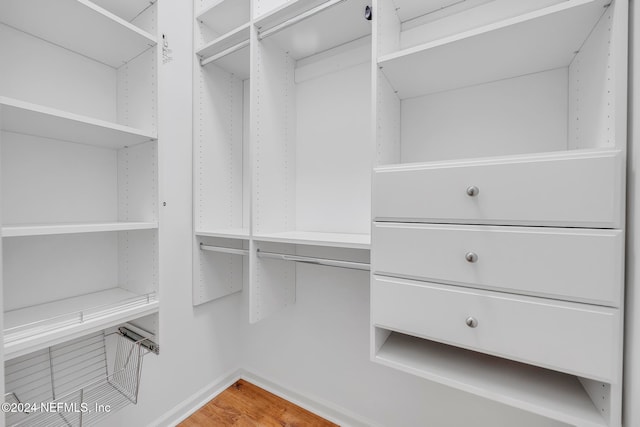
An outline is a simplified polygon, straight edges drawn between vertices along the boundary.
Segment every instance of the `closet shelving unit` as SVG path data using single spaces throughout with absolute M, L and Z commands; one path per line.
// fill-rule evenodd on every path
M 576 426 L 621 426 L 626 116 L 627 25 L 628 1 L 584 0 L 532 2 L 380 0 L 377 4 L 374 34 L 374 76 L 377 166 L 373 177 L 372 286 L 372 361 Z M 589 246 L 609 249 L 589 261 L 579 255 Z M 565 244 L 558 265 L 543 258 Z M 419 263 L 415 248 L 434 262 Z
M 352 0 L 348 1 L 292 1 L 276 4 L 258 1 L 254 9 L 256 34 L 252 52 L 253 87 L 251 102 L 252 194 L 252 244 L 249 287 L 250 321 L 255 323 L 296 301 L 296 282 L 304 270 L 295 268 L 301 262 L 322 265 L 361 266 L 362 262 L 368 262 L 371 158 L 367 154 L 371 152 L 370 99 L 371 22 L 363 18 L 367 1 Z
M 368 2 L 360 0 L 324 1 L 313 0 L 275 1 L 262 0 L 252 2 L 196 2 L 195 57 L 195 150 L 194 154 L 195 210 L 194 305 L 242 290 L 243 282 L 249 286 L 252 323 L 295 301 L 296 262 L 316 262 L 318 257 L 328 260 L 327 250 L 334 247 L 338 251 L 331 256 L 343 258 L 344 264 L 333 258 L 323 265 L 357 265 L 368 260 L 369 239 L 371 157 L 370 94 L 371 23 L 363 17 Z M 223 9 L 230 19 L 221 19 Z
M 248 132 L 250 63 L 249 44 L 251 29 L 250 0 L 221 0 L 207 3 L 195 1 L 196 14 L 194 29 L 195 60 L 194 69 L 194 163 L 195 201 L 194 213 L 195 232 L 193 302 L 197 305 L 241 290 L 249 244 L 249 221 Z
M 0 143 L 2 147 L 2 220 L 4 319 L 4 360 L 7 365 L 19 358 L 30 358 L 72 341 L 128 323 L 152 339 L 157 335 L 158 289 L 158 176 L 156 115 L 157 91 L 156 6 L 155 1 L 64 0 L 53 2 L 37 0 L 7 0 L 0 4 L 0 52 L 2 56 L 0 90 Z

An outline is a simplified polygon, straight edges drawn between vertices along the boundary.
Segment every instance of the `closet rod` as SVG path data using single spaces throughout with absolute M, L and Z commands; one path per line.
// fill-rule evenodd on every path
M 330 0 L 326 2 L 294 17 L 287 20 L 273 27 L 258 33 L 258 39 L 261 40 L 286 28 L 313 16 L 325 10 L 338 4 L 349 0 Z
M 239 255 L 248 255 L 249 251 L 245 249 L 239 249 L 223 247 L 217 246 L 207 245 L 203 243 L 200 243 L 200 249 L 202 250 L 215 252 L 232 254 Z
M 211 56 L 201 59 L 200 62 L 201 66 L 204 66 L 221 58 L 237 51 L 249 45 L 249 40 L 245 40 L 220 52 Z
M 320 265 L 368 271 L 370 270 L 370 264 L 359 262 L 338 260 L 321 258 L 287 254 L 268 252 L 258 250 L 257 253 L 259 258 L 264 258 L 298 262 Z

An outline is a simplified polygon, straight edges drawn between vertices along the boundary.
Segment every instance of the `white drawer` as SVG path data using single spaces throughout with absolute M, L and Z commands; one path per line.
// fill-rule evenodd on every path
M 374 223 L 372 238 L 372 270 L 375 274 L 395 276 L 414 279 L 471 286 L 560 299 L 619 307 L 622 298 L 624 249 L 623 233 L 619 230 L 537 228 L 419 224 Z
M 510 295 L 451 286 L 372 276 L 371 301 L 372 321 L 375 326 L 519 361 L 602 381 L 610 382 L 616 380 L 615 369 L 620 341 L 620 315 L 617 309 Z M 468 326 L 466 321 L 471 318 L 477 323 L 475 327 Z
M 623 211 L 624 173 L 623 154 L 618 150 L 578 150 L 564 152 L 461 161 L 398 165 L 376 168 L 373 181 L 373 216 L 376 221 L 438 222 L 480 224 L 569 226 L 603 228 L 621 228 Z

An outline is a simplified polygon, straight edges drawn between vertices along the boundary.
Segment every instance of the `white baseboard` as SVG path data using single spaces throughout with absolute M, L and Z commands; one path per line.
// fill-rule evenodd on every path
M 153 422 L 148 426 L 174 426 L 183 421 L 239 379 L 241 378 L 241 370 L 236 369 L 218 378 L 211 384 L 201 389 L 182 402 L 171 409 Z
M 313 413 L 339 425 L 342 427 L 378 427 L 379 425 L 372 421 L 368 420 L 341 407 L 325 400 L 294 391 L 293 388 L 283 386 L 251 372 L 241 369 L 240 374 L 241 378 L 246 380 Z
M 365 419 L 342 408 L 332 403 L 296 392 L 291 388 L 287 388 L 251 372 L 241 369 L 237 369 L 222 376 L 209 385 L 203 388 L 155 420 L 150 426 L 174 426 L 187 418 L 238 380 L 243 379 L 311 412 L 343 427 L 377 427 L 376 423 Z

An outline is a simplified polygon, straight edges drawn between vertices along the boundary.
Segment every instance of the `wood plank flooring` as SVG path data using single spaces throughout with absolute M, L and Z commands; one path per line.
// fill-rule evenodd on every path
M 179 427 L 224 427 L 228 426 L 241 427 L 340 427 L 335 424 L 326 420 L 263 389 L 243 380 L 239 380 L 224 391 L 180 424 Z

